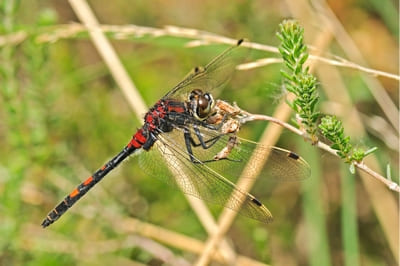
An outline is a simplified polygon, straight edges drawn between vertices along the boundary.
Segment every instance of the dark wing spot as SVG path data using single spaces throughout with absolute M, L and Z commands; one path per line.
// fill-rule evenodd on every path
M 288 157 L 293 159 L 298 160 L 300 158 L 299 155 L 295 154 L 297 153 L 291 152 L 288 154 Z
M 254 198 L 253 198 L 250 200 L 258 206 L 262 206 L 262 204 L 258 199 Z

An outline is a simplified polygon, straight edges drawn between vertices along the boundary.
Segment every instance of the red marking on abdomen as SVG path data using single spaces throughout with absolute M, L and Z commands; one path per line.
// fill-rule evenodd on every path
M 139 129 L 134 136 L 134 137 L 139 143 L 143 144 L 145 143 L 147 139 L 146 138 L 143 134 L 143 129 Z
M 139 129 L 134 135 L 128 145 L 129 146 L 133 146 L 133 147 L 138 149 L 146 142 L 146 138 L 143 134 L 143 129 Z
M 79 190 L 77 188 L 73 190 L 69 195 L 70 198 L 72 198 L 78 195 L 79 194 Z
M 93 177 L 91 175 L 88 179 L 83 182 L 83 186 L 84 184 L 85 186 L 89 184 L 93 181 Z

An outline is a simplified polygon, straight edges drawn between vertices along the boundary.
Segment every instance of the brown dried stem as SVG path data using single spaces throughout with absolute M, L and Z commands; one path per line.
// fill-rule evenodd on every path
M 110 70 L 112 75 L 121 89 L 131 107 L 139 119 L 141 119 L 142 114 L 146 112 L 147 108 L 143 100 L 122 64 L 113 48 L 101 29 L 99 24 L 88 4 L 85 0 L 69 0 L 70 4 L 79 17 L 83 22 L 87 28 L 94 44 Z M 185 194 L 187 200 L 209 234 L 211 234 L 216 231 L 217 226 L 211 214 L 203 201 L 187 195 Z M 223 253 L 228 260 L 234 258 L 235 254 L 226 241 L 222 241 L 220 245 Z
M 279 125 L 285 128 L 298 135 L 303 137 L 309 141 L 312 140 L 307 136 L 306 132 L 304 132 L 297 128 L 285 122 L 270 116 L 263 115 L 257 114 L 253 114 L 243 111 L 247 117 L 243 122 L 253 121 L 258 120 L 269 121 Z M 391 190 L 395 191 L 400 193 L 400 186 L 396 183 L 390 180 L 378 173 L 374 171 L 370 168 L 363 162 L 354 162 L 354 165 L 360 170 L 365 172 L 374 178 L 383 183 Z M 336 150 L 332 149 L 328 144 L 319 141 L 314 145 L 323 150 L 324 150 L 337 157 L 340 157 L 336 154 Z

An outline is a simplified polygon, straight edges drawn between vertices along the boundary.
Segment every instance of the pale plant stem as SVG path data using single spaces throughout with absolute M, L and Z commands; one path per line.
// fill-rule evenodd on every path
M 242 112 L 249 116 L 242 120 L 244 123 L 250 121 L 258 120 L 269 121 L 275 123 L 308 140 L 310 139 L 305 132 L 285 122 L 270 116 L 257 114 L 251 114 L 247 112 Z M 359 170 L 363 171 L 379 181 L 385 184 L 389 189 L 400 193 L 400 186 L 394 182 L 386 178 L 368 167 L 365 163 L 361 161 L 362 162 L 353 162 L 354 166 L 356 166 Z M 328 152 L 333 155 L 338 157 L 336 153 L 337 151 L 333 149 L 328 145 L 320 141 L 319 141 L 314 145 L 319 148 Z
M 116 232 L 122 236 L 136 234 L 146 238 L 150 238 L 167 246 L 197 255 L 202 253 L 205 244 L 200 240 L 185 235 L 181 233 L 166 229 L 158 225 L 136 219 L 131 217 L 127 217 L 114 209 L 110 208 L 106 208 L 102 209 L 104 203 L 103 200 L 109 196 L 107 191 L 104 187 L 100 186 L 94 191 L 95 197 L 100 200 L 95 201 L 96 207 L 92 209 L 93 213 L 88 217 L 87 210 L 87 205 L 83 204 L 81 208 L 71 209 L 71 212 L 78 214 L 89 219 L 96 217 L 102 217 Z M 27 233 L 31 238 L 36 239 L 41 244 L 36 246 L 36 251 L 51 250 L 60 251 L 61 253 L 70 254 L 72 250 L 77 250 L 78 248 L 73 247 L 77 241 L 70 242 L 59 239 L 53 240 L 55 242 L 44 241 L 42 235 L 38 234 L 39 230 L 37 225 L 32 225 L 32 229 Z M 51 172 L 50 181 L 54 186 L 60 189 L 73 186 L 73 182 L 64 178 L 55 172 Z M 84 172 L 86 175 L 91 174 L 76 156 L 71 153 L 67 158 L 68 162 L 76 168 L 78 173 Z M 238 265 L 252 265 L 256 266 L 267 265 L 248 257 L 244 256 L 238 254 L 236 258 Z M 226 256 L 223 249 L 219 248 L 215 253 L 212 259 L 221 264 L 226 264 Z M 85 247 L 92 245 L 90 249 L 96 251 L 93 247 L 93 242 L 87 241 L 79 244 Z M 69 246 L 61 251 L 57 248 L 61 246 Z M 113 253 L 113 250 L 108 251 Z M 77 258 L 80 258 L 78 253 Z M 103 251 L 98 253 L 105 253 Z
M 147 108 L 140 94 L 121 62 L 113 47 L 105 36 L 103 31 L 93 12 L 88 4 L 85 0 L 69 0 L 70 5 L 74 10 L 79 18 L 83 23 L 91 38 L 94 45 L 108 67 L 112 75 L 122 91 L 131 108 L 137 116 L 138 118 L 142 119 L 142 114 L 146 112 Z M 192 197 L 185 194 L 187 200 L 198 217 L 200 221 L 208 233 L 211 234 L 217 229 L 217 225 L 207 207 L 203 201 Z M 227 260 L 231 260 L 237 256 L 225 239 L 223 239 L 220 244 L 221 251 Z
M 169 36 L 185 38 L 192 38 L 197 40 L 189 42 L 187 46 L 191 47 L 205 45 L 212 43 L 233 44 L 238 40 L 190 28 L 185 28 L 174 26 L 166 26 L 163 28 L 157 28 L 134 25 L 99 25 L 99 29 L 105 33 L 114 34 L 114 39 L 127 39 L 133 36 L 138 37 L 145 35 L 149 35 L 154 37 Z M 79 33 L 86 32 L 88 28 L 78 23 L 73 23 L 66 25 L 58 25 L 50 27 L 43 33 L 37 34 L 36 41 L 44 43 L 52 43 L 63 39 L 75 37 Z M 349 68 L 375 76 L 380 76 L 400 81 L 400 75 L 387 72 L 366 67 L 350 61 L 338 56 L 333 56 L 333 59 L 311 54 L 310 59 L 334 66 Z M 29 37 L 29 33 L 20 31 L 13 34 L 0 36 L 0 47 L 6 45 L 17 45 Z M 275 53 L 280 53 L 276 47 L 253 42 L 248 42 L 248 46 L 256 50 L 260 50 Z M 247 68 L 252 68 L 259 67 L 273 63 L 281 63 L 281 58 L 267 58 L 264 60 L 260 59 L 260 63 L 252 65 Z

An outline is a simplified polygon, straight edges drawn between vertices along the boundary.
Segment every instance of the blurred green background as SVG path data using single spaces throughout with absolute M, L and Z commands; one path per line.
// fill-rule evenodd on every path
M 132 217 L 204 241 L 208 236 L 182 194 L 142 173 L 135 156 L 115 170 L 56 223 L 44 230 L 39 225 L 49 211 L 77 185 L 110 158 L 119 152 L 142 123 L 136 118 L 87 35 L 81 34 L 52 42 L 39 42 L 38 35 L 59 29 L 61 24 L 79 22 L 67 1 L 16 1 L 2 0 L 0 17 L 0 147 L 0 265 L 131 265 L 142 264 L 161 265 L 164 260 L 141 234 L 126 233 L 113 225 L 112 220 Z M 370 196 L 357 175 L 349 175 L 346 164 L 304 142 L 299 136 L 284 131 L 277 145 L 300 153 L 310 163 L 313 173 L 312 177 L 302 182 L 260 182 L 253 191 L 273 213 L 275 221 L 267 226 L 243 217 L 237 218 L 228 235 L 237 253 L 274 265 L 397 265 L 398 257 L 391 248 L 386 234 L 370 203 Z M 169 25 L 198 29 L 233 38 L 246 38 L 254 42 L 276 46 L 280 44 L 275 36 L 279 24 L 284 18 L 300 16 L 292 13 L 296 1 L 125 1 L 118 0 L 110 2 L 89 1 L 101 24 L 122 25 L 132 24 L 160 28 Z M 180 81 L 193 66 L 206 63 L 225 48 L 220 45 L 192 48 L 184 47 L 188 39 L 177 37 L 132 37 L 120 40 L 111 35 L 112 42 L 125 67 L 149 106 Z M 328 3 L 371 67 L 391 73 L 398 73 L 398 3 L 390 0 L 341 0 Z M 392 177 L 398 177 L 398 136 L 390 126 L 385 129 L 385 117 L 357 71 L 341 67 L 340 73 L 353 105 L 361 113 L 368 131 L 366 137 L 352 136 L 353 144 L 364 147 L 378 146 L 377 157 L 381 165 L 377 172 L 385 173 L 386 164 L 391 163 Z M 272 115 L 281 94 L 280 63 L 243 72 L 239 70 L 220 97 L 231 102 L 236 101 L 243 109 L 255 113 Z M 257 141 L 266 125 L 262 122 L 254 122 L 242 128 L 240 136 Z M 310 33 L 323 32 L 311 17 L 298 17 L 301 24 L 306 25 L 306 41 L 314 46 L 317 38 Z M 321 90 L 321 111 L 346 117 L 346 108 L 331 102 Z M 394 102 L 398 105 L 398 83 L 393 79 L 379 78 Z M 194 262 L 196 255 L 171 245 L 164 248 L 187 262 Z M 333 39 L 327 52 L 346 57 L 341 47 Z M 254 51 L 248 60 L 279 55 Z M 387 213 L 389 221 L 398 219 L 398 213 Z M 304 2 L 304 9 L 313 8 L 312 3 Z M 392 233 L 398 235 L 398 228 L 390 228 Z M 374 115 L 384 119 L 369 121 Z M 321 87 L 336 87 L 321 82 Z M 386 190 L 391 198 L 399 196 Z M 213 207 L 215 213 L 221 210 Z

